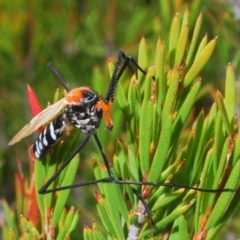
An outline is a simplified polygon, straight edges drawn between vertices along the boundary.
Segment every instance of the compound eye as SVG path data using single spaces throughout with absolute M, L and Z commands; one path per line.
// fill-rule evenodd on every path
M 96 110 L 96 114 L 98 117 L 102 117 L 103 109 L 99 107 L 97 107 Z

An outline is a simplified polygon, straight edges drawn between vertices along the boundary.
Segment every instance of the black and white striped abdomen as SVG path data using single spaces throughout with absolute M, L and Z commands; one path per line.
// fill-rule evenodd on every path
M 40 159 L 47 153 L 47 151 L 51 149 L 60 139 L 65 133 L 66 128 L 65 125 L 66 124 L 63 113 L 62 115 L 61 113 L 55 120 L 51 122 L 46 126 L 45 126 L 43 131 L 39 134 L 37 139 L 33 145 L 32 148 L 32 152 L 35 157 L 35 158 Z

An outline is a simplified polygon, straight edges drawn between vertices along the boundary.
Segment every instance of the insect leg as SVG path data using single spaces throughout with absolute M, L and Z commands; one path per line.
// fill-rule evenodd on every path
M 188 186 L 180 184 L 179 184 L 172 182 L 168 183 L 160 182 L 144 182 L 132 181 L 118 180 L 114 180 L 115 183 L 120 184 L 140 185 L 149 186 L 153 186 L 157 187 L 162 186 L 174 188 L 180 189 L 181 188 L 192 190 L 195 190 L 201 192 L 207 192 L 211 193 L 222 192 L 236 192 L 237 189 L 226 188 L 220 189 L 207 189 L 195 187 Z
M 125 59 L 124 60 L 125 62 L 123 63 L 123 67 L 125 63 L 127 67 L 128 65 L 134 73 L 133 69 L 132 69 L 130 64 L 132 63 L 134 66 L 144 74 L 146 75 L 146 71 L 142 69 L 134 59 L 130 56 L 126 56 L 124 52 L 120 50 L 118 54 L 119 54 L 119 58 Z M 124 67 L 123 71 L 120 71 L 120 78 L 122 74 L 122 73 L 126 67 Z
M 64 80 L 60 74 L 56 69 L 51 62 L 48 62 L 47 65 L 49 69 L 50 69 L 60 82 L 64 88 L 65 88 L 67 92 L 69 92 L 73 89 L 69 88 L 69 87 Z
M 49 186 L 58 176 L 63 170 L 71 161 L 76 154 L 81 150 L 88 141 L 91 135 L 92 134 L 87 134 L 81 143 L 72 153 L 68 158 L 62 165 L 55 173 L 44 185 L 38 192 L 38 193 L 43 194 L 50 192 L 58 191 L 57 190 L 56 188 L 54 189 L 47 190 L 47 189 Z
M 100 151 L 104 161 L 104 163 L 107 169 L 109 176 L 109 178 L 111 182 L 115 182 L 116 181 L 115 179 L 112 171 L 108 160 L 106 155 L 104 151 L 101 143 L 98 137 L 96 132 L 92 133 L 92 134 L 94 137 Z
M 124 52 L 120 51 L 119 51 L 117 60 L 112 77 L 111 78 L 110 84 L 105 98 L 107 102 L 112 101 L 112 102 L 114 101 L 115 93 L 117 86 L 117 84 L 125 69 L 128 67 L 134 72 L 130 64 L 132 63 L 132 64 L 144 74 L 146 74 L 146 71 L 141 68 L 131 56 L 126 56 Z
M 139 195 L 135 189 L 133 189 L 133 193 L 137 196 L 138 200 L 140 201 L 143 206 L 144 210 L 143 209 L 143 213 L 140 211 L 140 214 L 144 214 L 145 213 L 147 214 L 150 220 L 152 225 L 153 225 L 156 230 L 157 230 L 157 228 L 152 217 L 151 211 L 150 210 L 146 202 L 140 194 Z

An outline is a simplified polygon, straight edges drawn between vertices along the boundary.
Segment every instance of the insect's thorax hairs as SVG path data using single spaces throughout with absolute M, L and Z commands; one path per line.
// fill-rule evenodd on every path
M 111 102 L 107 102 L 102 96 L 90 88 L 88 87 L 77 88 L 72 90 L 65 98 L 64 103 L 64 112 L 74 126 L 79 129 L 85 133 L 89 133 L 94 129 L 98 128 L 100 124 L 101 118 L 104 117 L 106 124 L 108 129 L 111 130 L 113 126 L 112 121 L 110 117 Z

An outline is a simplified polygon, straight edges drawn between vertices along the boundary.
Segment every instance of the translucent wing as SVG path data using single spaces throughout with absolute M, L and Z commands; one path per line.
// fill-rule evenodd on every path
M 64 98 L 59 101 L 45 109 L 37 115 L 18 132 L 11 140 L 8 144 L 8 145 L 12 145 L 19 141 L 23 138 L 31 134 L 35 131 L 40 127 L 50 121 L 57 116 L 63 107 L 63 104 Z

